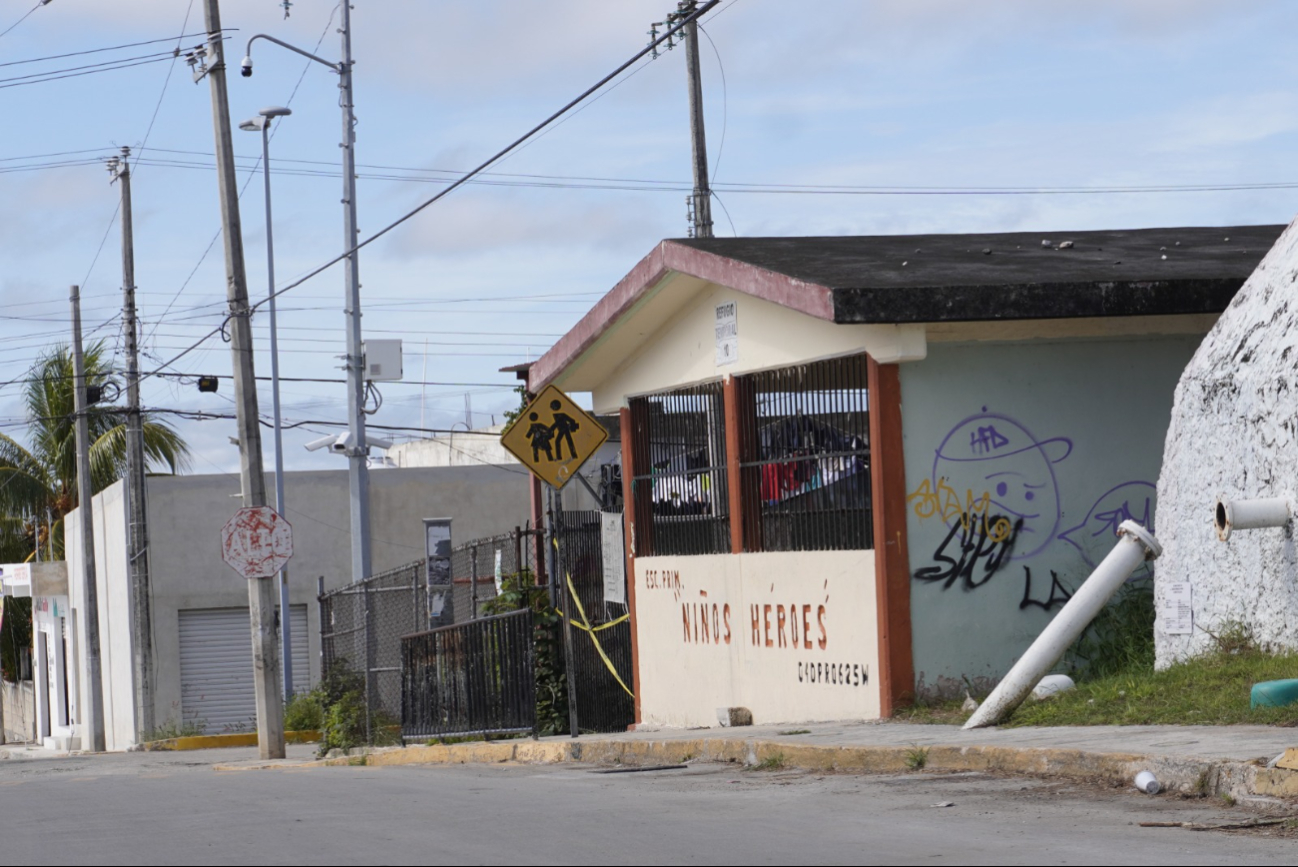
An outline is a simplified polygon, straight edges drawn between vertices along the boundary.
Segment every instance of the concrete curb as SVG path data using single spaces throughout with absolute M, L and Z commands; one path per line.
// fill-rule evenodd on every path
M 1152 770 L 1167 792 L 1191 795 L 1244 797 L 1258 795 L 1298 798 L 1298 772 L 1268 768 L 1258 763 L 1122 753 L 1104 753 L 1052 748 L 1019 748 L 980 746 L 935 746 L 925 747 L 808 745 L 754 738 L 725 737 L 676 740 L 503 741 L 365 749 L 317 763 L 329 766 L 371 766 L 521 763 L 551 764 L 571 762 L 634 766 L 683 763 L 689 761 L 737 763 L 748 767 L 789 768 L 820 772 L 895 773 L 916 770 L 921 761 L 923 770 L 945 772 L 983 771 L 1130 784 L 1139 770 Z
M 137 748 L 142 751 L 183 751 L 235 747 L 258 747 L 258 736 L 256 732 L 246 732 L 229 734 L 190 736 L 158 740 L 141 743 Z M 319 731 L 291 731 L 285 733 L 286 742 L 295 744 L 319 742 L 322 738 Z

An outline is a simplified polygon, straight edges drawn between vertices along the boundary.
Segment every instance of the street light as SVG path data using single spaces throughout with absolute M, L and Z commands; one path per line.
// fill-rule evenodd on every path
M 239 123 L 240 130 L 261 132 L 262 136 L 268 286 L 268 301 L 270 321 L 270 342 L 275 468 L 275 507 L 281 517 L 285 517 L 285 500 L 277 330 L 269 154 L 269 131 L 272 119 L 292 115 L 290 108 L 273 106 L 261 109 L 258 117 Z M 286 702 L 293 696 L 291 629 L 287 567 L 280 570 L 280 622 L 282 649 L 283 690 Z
M 342 118 L 342 136 L 341 140 L 345 263 L 344 267 L 346 331 L 346 357 L 348 430 L 350 437 L 345 453 L 349 462 L 350 523 L 352 554 L 352 580 L 357 583 L 370 577 L 371 554 L 368 458 L 366 423 L 366 373 L 361 327 L 361 313 L 356 196 L 355 131 L 350 13 L 351 2 L 340 4 L 340 32 L 342 39 L 342 56 L 338 62 L 330 61 L 267 34 L 256 34 L 249 38 L 240 72 L 246 78 L 253 74 L 252 47 L 259 40 L 270 42 L 326 67 L 338 75 Z

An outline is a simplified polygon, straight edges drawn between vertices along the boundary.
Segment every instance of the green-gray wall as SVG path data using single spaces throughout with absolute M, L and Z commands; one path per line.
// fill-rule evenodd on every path
M 1201 340 L 1199 336 L 1124 340 L 930 345 L 926 361 L 900 365 L 912 600 L 913 648 L 918 694 L 924 697 L 961 695 L 967 680 L 982 692 L 1003 675 L 1112 546 L 1117 524 L 1129 517 L 1150 520 L 1176 381 Z

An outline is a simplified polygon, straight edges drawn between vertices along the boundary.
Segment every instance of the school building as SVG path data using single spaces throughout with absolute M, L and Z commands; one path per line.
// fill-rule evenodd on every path
M 1284 227 L 1255 226 L 970 235 L 666 240 L 654 248 L 525 374 L 532 393 L 552 384 L 570 393 L 589 393 L 596 413 L 618 413 L 637 722 L 677 726 L 716 725 L 718 708 L 748 707 L 757 723 L 881 717 L 920 696 L 947 696 L 986 689 L 1004 673 L 1113 544 L 1115 527 L 1129 517 L 1150 526 L 1174 386 L 1194 351 Z

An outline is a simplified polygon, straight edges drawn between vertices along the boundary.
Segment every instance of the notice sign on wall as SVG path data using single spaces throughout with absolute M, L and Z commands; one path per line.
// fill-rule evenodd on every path
M 715 312 L 716 355 L 715 365 L 733 364 L 737 359 L 738 338 L 737 331 L 737 303 L 733 301 L 716 305 Z
M 623 527 L 623 517 L 621 513 L 601 512 L 601 537 L 604 587 L 604 601 L 626 605 L 625 554 Z
M 1176 582 L 1165 585 L 1165 594 L 1160 607 L 1159 616 L 1165 634 L 1191 634 L 1193 626 L 1192 591 L 1190 582 Z

